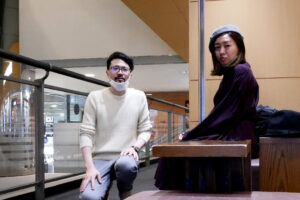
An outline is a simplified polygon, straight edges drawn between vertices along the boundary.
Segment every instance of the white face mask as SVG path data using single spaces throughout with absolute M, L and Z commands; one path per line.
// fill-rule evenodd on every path
M 129 79 L 128 79 L 124 82 L 115 82 L 114 80 L 110 80 L 109 82 L 110 84 L 116 91 L 121 92 L 126 90 L 129 84 Z

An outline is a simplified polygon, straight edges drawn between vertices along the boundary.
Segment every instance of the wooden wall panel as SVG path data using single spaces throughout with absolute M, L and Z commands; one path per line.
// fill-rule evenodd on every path
M 198 27 L 198 5 L 197 1 L 189 0 L 189 55 L 189 76 L 190 80 L 189 84 L 189 88 L 190 94 L 189 92 L 190 106 L 190 113 L 189 117 L 190 120 L 189 125 L 191 129 L 199 123 L 199 66 L 199 39 L 198 32 L 199 34 Z
M 228 0 L 224 1 L 205 1 L 205 31 L 206 47 L 208 44 L 209 38 L 214 29 L 225 24 L 235 24 L 240 28 L 244 35 L 246 48 L 246 56 L 251 65 L 256 77 L 262 78 L 269 77 L 300 77 L 300 69 L 296 62 L 300 52 L 300 39 L 299 41 L 300 29 L 299 23 L 300 17 L 300 1 L 296 0 L 279 0 L 275 1 L 271 0 L 245 0 L 241 1 L 237 0 Z M 209 74 L 212 67 L 211 57 L 207 47 L 206 58 L 207 69 L 206 72 L 207 78 L 210 78 Z
M 260 99 L 259 103 L 266 106 L 267 105 L 277 109 L 280 110 L 284 109 L 293 110 L 300 112 L 300 94 L 299 90 L 300 82 L 300 78 L 283 78 L 281 79 L 258 79 L 258 83 L 260 87 Z
M 185 103 L 188 99 L 189 101 L 189 92 L 146 92 L 152 94 L 152 97 L 158 98 L 170 102 L 180 105 L 185 106 Z M 148 104 L 153 108 L 155 108 L 165 110 L 171 110 L 178 113 L 185 113 L 185 111 L 183 109 L 177 108 L 173 106 L 169 106 L 165 104 L 154 101 L 148 100 Z
M 0 100 L 2 103 L 2 99 L 7 95 L 7 93 L 15 89 L 20 87 L 20 84 L 15 82 L 10 81 L 6 81 L 6 83 L 7 84 L 3 85 L 3 80 L 1 80 L 0 85 L 1 83 L 0 90 Z M 21 76 L 20 64 L 17 62 L 12 62 L 12 73 L 9 77 L 20 78 Z M 12 52 L 18 54 L 19 52 L 19 43 L 17 42 L 12 44 L 9 50 L 9 52 Z M 9 60 L 4 59 L 3 66 L 3 72 L 2 70 L 1 74 L 4 75 L 6 68 L 7 70 Z
M 197 81 L 190 81 L 190 86 L 189 84 L 190 90 L 189 96 L 190 102 L 190 121 L 193 122 L 199 122 L 199 89 L 199 82 Z
M 205 114 L 206 116 L 210 113 L 214 106 L 213 101 L 214 96 L 219 86 L 220 82 L 220 80 L 210 80 L 205 82 Z
M 225 1 L 205 1 L 205 75 L 206 79 L 205 84 L 205 111 L 206 115 L 210 112 L 213 107 L 213 98 L 219 84 L 219 77 L 211 76 L 210 73 L 212 66 L 211 55 L 208 48 L 209 40 L 210 36 L 216 27 L 226 24 L 234 24 L 241 28 L 243 34 L 246 48 L 246 57 L 260 86 L 260 99 L 259 104 L 271 106 L 277 109 L 288 109 L 300 112 L 300 95 L 298 88 L 300 84 L 300 69 L 297 63 L 297 58 L 300 53 L 300 41 L 299 37 L 300 33 L 300 28 L 299 24 L 300 16 L 300 1 L 296 0 L 275 1 L 271 0 L 266 0 L 262 1 L 258 0 L 227 0 Z M 197 40 L 193 37 L 197 37 L 195 33 L 197 27 L 191 25 L 197 23 L 198 17 L 196 13 L 197 2 L 190 0 L 190 61 L 190 80 L 198 80 L 197 74 L 198 65 L 194 64 L 195 60 L 199 53 L 199 49 L 194 48 L 191 52 L 192 46 Z M 190 90 L 190 103 L 191 108 L 195 107 L 194 103 L 198 103 L 198 97 Z
M 298 86 L 300 86 L 300 78 L 278 78 L 274 79 L 270 78 L 265 79 L 257 78 L 257 81 L 259 85 L 260 94 L 260 98 L 259 103 L 265 106 L 270 106 L 279 110 L 287 109 L 288 110 L 292 110 L 300 112 L 300 94 Z M 205 101 L 206 101 L 205 112 L 207 116 L 213 107 L 213 98 L 219 86 L 220 80 L 207 80 L 205 84 L 206 84 Z
M 195 81 L 199 80 L 199 45 L 198 16 L 198 3 L 194 1 L 190 1 L 189 6 L 189 54 L 189 75 L 190 81 Z
M 188 15 L 189 11 L 188 6 L 188 0 L 137 0 L 121 0 L 128 7 L 142 20 L 163 40 L 180 56 L 187 62 L 189 57 L 188 44 L 189 39 L 188 35 L 189 25 Z
M 260 139 L 260 166 L 259 189 L 262 191 L 285 192 L 300 192 L 300 167 L 299 169 L 300 161 L 299 157 L 300 145 L 300 138 L 272 138 L 264 137 Z

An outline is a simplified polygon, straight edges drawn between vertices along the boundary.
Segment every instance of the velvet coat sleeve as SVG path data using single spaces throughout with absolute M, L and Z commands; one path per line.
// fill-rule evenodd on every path
M 214 99 L 214 104 L 215 106 L 211 112 L 204 121 L 199 124 L 193 129 L 186 132 L 183 136 L 183 140 L 188 140 L 195 139 L 200 137 L 205 136 L 216 134 L 226 134 L 226 131 L 228 131 L 234 126 L 244 120 L 254 120 L 256 115 L 256 106 L 258 102 L 258 86 L 256 81 L 248 64 L 244 63 L 245 64 L 240 64 L 233 68 L 225 69 L 224 71 L 224 75 Z

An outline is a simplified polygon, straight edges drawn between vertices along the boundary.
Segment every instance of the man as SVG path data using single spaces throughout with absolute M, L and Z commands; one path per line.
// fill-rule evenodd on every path
M 150 134 L 151 124 L 149 118 L 148 104 L 144 92 L 131 88 L 127 88 L 134 68 L 133 61 L 130 57 L 120 52 L 115 52 L 109 56 L 107 63 L 107 74 L 111 87 L 96 91 L 90 93 L 85 104 L 83 122 L 80 129 L 80 144 L 86 169 L 86 174 L 80 187 L 81 199 L 103 199 L 107 197 L 112 180 L 116 179 L 119 192 L 120 199 L 123 199 L 130 195 L 131 189 L 138 170 L 138 152 L 150 138 Z M 92 148 L 93 150 L 93 159 L 92 156 Z

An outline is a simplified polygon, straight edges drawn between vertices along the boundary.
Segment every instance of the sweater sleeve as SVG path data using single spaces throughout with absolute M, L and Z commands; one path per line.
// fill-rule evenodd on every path
M 84 113 L 82 125 L 80 127 L 80 148 L 88 146 L 89 147 L 93 147 L 93 141 L 96 129 L 96 103 L 94 98 L 93 97 L 92 92 L 87 98 L 84 109 Z
M 142 139 L 146 142 L 148 142 L 151 136 L 151 130 L 152 124 L 151 126 L 150 118 L 147 101 L 145 94 L 143 92 L 143 96 L 141 101 L 139 118 L 137 130 L 138 134 L 138 139 Z
M 184 140 L 194 139 L 203 136 L 207 136 L 213 134 L 219 133 L 225 130 L 225 129 L 242 120 L 245 119 L 245 115 L 249 112 L 249 108 L 256 106 L 258 98 L 258 90 L 256 81 L 252 73 L 250 68 L 246 67 L 240 67 L 236 66 L 238 67 L 235 72 L 233 78 L 232 84 L 229 90 L 221 101 L 214 108 L 204 121 L 199 124 L 193 129 L 189 131 L 184 134 L 183 139 Z

